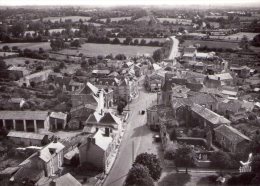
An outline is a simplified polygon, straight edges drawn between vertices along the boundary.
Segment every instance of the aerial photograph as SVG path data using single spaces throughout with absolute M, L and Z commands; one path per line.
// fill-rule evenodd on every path
M 220 186 L 260 186 L 260 0 L 123 0 L 0 0 L 0 186 Z

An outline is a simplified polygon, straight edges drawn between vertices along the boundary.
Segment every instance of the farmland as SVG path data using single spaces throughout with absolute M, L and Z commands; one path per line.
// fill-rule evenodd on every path
M 35 61 L 46 62 L 43 60 L 38 60 L 30 58 L 20 57 L 17 57 L 13 58 L 8 58 L 3 61 L 5 61 L 7 65 L 12 65 L 16 66 L 21 65 L 21 66 L 25 65 L 25 61 L 29 61 L 30 63 L 34 63 Z
M 220 41 L 213 41 L 197 40 L 185 40 L 185 41 L 182 45 L 186 47 L 191 45 L 198 44 L 199 44 L 201 48 L 202 47 L 207 46 L 209 48 L 215 48 L 232 49 L 237 49 L 239 47 L 239 43 L 237 42 Z
M 190 25 L 192 24 L 192 20 L 187 19 L 183 19 L 171 18 L 156 18 L 162 23 L 165 21 L 167 21 L 171 23 L 175 24 L 179 23 L 177 24 Z
M 73 21 L 71 22 L 77 22 L 81 19 L 83 21 L 88 21 L 92 18 L 91 17 L 79 16 L 65 16 L 63 17 L 47 17 L 43 18 L 43 21 L 46 22 L 50 21 L 54 23 L 54 22 L 58 21 L 59 22 L 60 20 L 64 22 L 64 21 L 69 19 Z M 39 19 L 34 19 L 36 20 L 32 20 L 35 21 L 39 21 Z
M 210 36 L 210 38 L 220 39 L 227 40 L 239 41 L 240 40 L 244 37 L 242 36 L 246 36 L 249 40 L 251 40 L 259 33 L 252 33 L 244 32 L 240 32 L 238 33 L 226 36 Z
M 153 41 L 165 42 L 166 40 L 166 38 L 133 38 L 133 40 L 138 39 L 139 43 L 142 39 L 146 40 L 146 43 L 150 43 L 148 42 Z M 126 39 L 124 38 L 117 38 L 121 41 L 119 42 L 122 42 Z M 110 38 L 110 40 L 113 40 L 115 38 Z
M 113 17 L 115 18 L 110 18 L 112 23 L 113 21 L 117 22 L 121 20 L 131 20 L 132 17 Z M 105 23 L 107 19 L 100 19 L 101 21 Z
M 1 48 L 6 45 L 10 47 L 10 48 L 14 46 L 17 46 L 18 48 L 23 50 L 23 49 L 27 48 L 33 50 L 38 50 L 40 48 L 44 48 L 42 49 L 47 50 L 51 49 L 50 44 L 49 42 L 37 42 L 33 43 L 0 43 L 0 48 Z
M 127 56 L 139 55 L 146 54 L 150 54 L 150 56 L 153 52 L 154 51 L 160 47 L 156 47 L 138 46 L 131 46 L 119 45 L 103 44 L 85 43 L 87 44 L 83 44 L 82 47 L 77 49 L 78 50 L 66 49 L 65 49 L 59 52 L 61 53 L 71 55 L 76 55 L 80 53 L 82 53 L 87 56 L 107 55 L 111 54 L 116 55 L 120 53 L 124 54 Z

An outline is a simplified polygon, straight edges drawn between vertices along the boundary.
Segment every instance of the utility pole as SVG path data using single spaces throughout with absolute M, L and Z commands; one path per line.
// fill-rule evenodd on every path
M 134 145 L 134 141 L 132 141 L 132 162 L 134 163 L 135 158 Z

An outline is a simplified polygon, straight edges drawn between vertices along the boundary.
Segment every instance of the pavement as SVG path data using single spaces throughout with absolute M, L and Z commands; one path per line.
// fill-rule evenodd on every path
M 179 41 L 175 36 L 171 36 L 170 39 L 172 40 L 173 44 L 172 49 L 171 47 L 171 52 L 168 58 L 169 60 L 173 60 L 180 55 L 179 50 L 178 52 Z
M 146 115 L 140 115 L 139 112 L 141 110 L 146 110 L 146 108 L 153 104 L 155 104 L 157 96 L 155 93 L 149 93 L 145 91 L 143 87 L 139 86 L 139 94 L 138 98 L 133 100 L 130 104 L 130 109 L 128 121 L 129 121 L 126 127 L 125 133 L 122 140 L 117 157 L 114 163 L 112 168 L 108 174 L 103 184 L 105 186 L 122 186 L 129 170 L 132 166 L 133 161 L 137 155 L 143 152 L 148 152 L 157 154 L 159 150 L 158 145 L 154 145 L 153 138 L 153 133 L 146 125 Z

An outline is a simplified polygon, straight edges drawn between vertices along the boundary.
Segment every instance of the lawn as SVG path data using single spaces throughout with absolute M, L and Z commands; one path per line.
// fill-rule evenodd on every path
M 46 22 L 50 20 L 50 21 L 54 23 L 54 22 L 58 21 L 59 23 L 60 19 L 64 22 L 66 20 L 71 19 L 73 23 L 74 22 L 78 22 L 81 18 L 82 21 L 88 21 L 92 18 L 91 17 L 79 16 L 65 16 L 61 17 L 47 17 L 43 18 L 43 21 Z M 32 20 L 35 21 L 39 21 L 39 19 L 34 19 L 36 20 Z
M 34 43 L 0 43 L 0 48 L 1 48 L 6 45 L 10 47 L 10 48 L 14 46 L 17 46 L 18 48 L 23 50 L 23 49 L 27 48 L 33 50 L 39 50 L 40 47 L 44 49 L 44 50 L 48 50 L 51 49 L 50 44 L 49 42 L 38 42 Z
M 138 46 L 134 46 L 118 45 L 104 44 L 86 43 L 87 44 L 83 44 L 82 47 L 77 49 L 78 50 L 70 49 L 65 49 L 59 52 L 60 53 L 72 55 L 76 55 L 80 53 L 82 53 L 87 56 L 94 56 L 101 55 L 105 56 L 111 54 L 116 55 L 120 53 L 124 54 L 127 56 L 132 56 L 139 55 L 148 54 L 152 55 L 153 51 L 161 47 L 156 47 Z
M 121 20 L 126 20 L 124 19 L 129 20 L 131 20 L 132 17 L 113 17 L 115 18 L 110 18 L 112 23 L 112 21 L 113 21 L 117 22 Z M 105 23 L 107 19 L 105 17 L 104 19 L 100 19 L 101 21 Z
M 213 41 L 197 40 L 185 40 L 185 41 L 182 45 L 186 47 L 191 46 L 189 45 L 199 44 L 201 48 L 202 47 L 207 46 L 209 48 L 219 48 L 228 49 L 226 48 L 233 49 L 237 49 L 239 47 L 239 43 L 237 42 L 221 41 Z
M 180 23 L 186 25 L 191 25 L 192 24 L 192 20 L 187 19 L 183 19 L 171 18 L 157 18 L 162 24 L 164 21 L 168 21 L 168 22 L 176 24 L 176 23 Z

